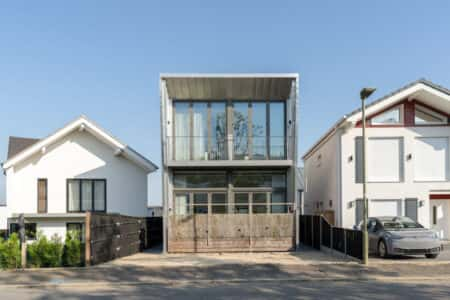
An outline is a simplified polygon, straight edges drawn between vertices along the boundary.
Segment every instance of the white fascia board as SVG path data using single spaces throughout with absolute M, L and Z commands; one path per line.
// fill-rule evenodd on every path
M 299 73 L 160 73 L 160 79 L 171 78 L 286 78 L 299 79 Z
M 373 114 L 396 103 L 421 90 L 427 91 L 428 92 L 439 97 L 441 97 L 450 101 L 450 97 L 443 93 L 422 83 L 417 83 L 417 84 L 408 88 L 385 99 L 374 105 L 367 107 L 366 112 L 366 116 Z M 356 123 L 362 119 L 362 112 L 360 111 L 349 117 L 349 122 Z
M 84 116 L 81 116 L 67 125 L 57 131 L 46 138 L 45 138 L 28 148 L 24 150 L 5 162 L 2 169 L 6 170 L 11 167 L 52 144 L 74 131 L 82 127 L 98 139 L 115 149 L 119 149 L 124 151 L 124 155 L 132 161 L 140 166 L 149 172 L 151 172 L 157 169 L 155 165 L 133 150 L 109 134 Z

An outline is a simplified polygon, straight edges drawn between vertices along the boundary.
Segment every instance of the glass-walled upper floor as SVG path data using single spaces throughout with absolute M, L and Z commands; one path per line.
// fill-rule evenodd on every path
M 230 159 L 239 160 L 281 160 L 286 159 L 287 140 L 286 135 L 286 109 L 284 101 L 173 101 L 173 133 L 168 139 L 172 160 L 226 160 Z

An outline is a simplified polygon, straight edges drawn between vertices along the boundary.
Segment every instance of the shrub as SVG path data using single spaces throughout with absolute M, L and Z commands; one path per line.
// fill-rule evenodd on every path
M 46 236 L 41 233 L 38 233 L 36 241 L 31 244 L 27 246 L 28 258 L 28 265 L 35 267 L 56 267 L 61 266 L 61 261 L 62 257 L 63 247 L 61 240 L 57 235 L 52 236 L 49 241 Z
M 81 266 L 82 264 L 81 254 L 82 248 L 81 250 L 80 233 L 77 231 L 68 231 L 66 235 L 63 254 L 63 265 L 66 266 L 72 267 L 77 266 Z
M 0 268 L 18 268 L 21 264 L 21 254 L 19 236 L 15 233 L 10 235 L 9 239 L 5 240 L 0 238 Z

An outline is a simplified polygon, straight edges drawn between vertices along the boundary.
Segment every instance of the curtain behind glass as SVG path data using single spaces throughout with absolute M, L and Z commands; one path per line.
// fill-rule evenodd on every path
M 181 103 L 177 102 L 173 105 L 175 105 L 175 138 L 174 136 L 175 142 L 175 160 L 189 160 L 189 149 L 190 147 L 189 138 L 190 140 L 189 133 L 190 124 L 189 119 L 189 103 Z
M 271 102 L 270 105 L 270 159 L 285 159 L 286 155 L 285 140 L 285 111 L 283 102 Z
M 193 158 L 195 160 L 204 160 L 208 159 L 207 154 L 208 131 L 207 124 L 207 103 L 194 103 L 193 106 Z
M 101 181 L 97 180 L 99 181 L 94 181 L 94 207 L 95 211 L 104 211 L 105 209 L 106 198 L 105 191 L 105 181 Z
M 79 211 L 81 210 L 80 205 L 80 200 L 79 202 L 80 197 L 79 188 L 79 181 L 69 181 L 68 184 L 68 210 L 71 211 Z
M 91 211 L 92 209 L 92 181 L 90 180 L 82 180 L 81 183 L 82 185 L 81 190 L 82 188 L 81 196 L 81 200 L 82 210 L 85 211 Z

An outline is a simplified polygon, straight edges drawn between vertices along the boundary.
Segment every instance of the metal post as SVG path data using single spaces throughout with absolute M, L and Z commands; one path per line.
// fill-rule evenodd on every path
M 368 266 L 368 234 L 367 230 L 368 208 L 368 204 L 366 192 L 367 179 L 366 150 L 366 126 L 365 105 L 365 101 L 364 97 L 361 98 L 362 104 L 362 140 L 363 138 L 362 145 L 362 163 L 363 199 L 363 223 L 362 227 L 363 239 L 363 264 Z

